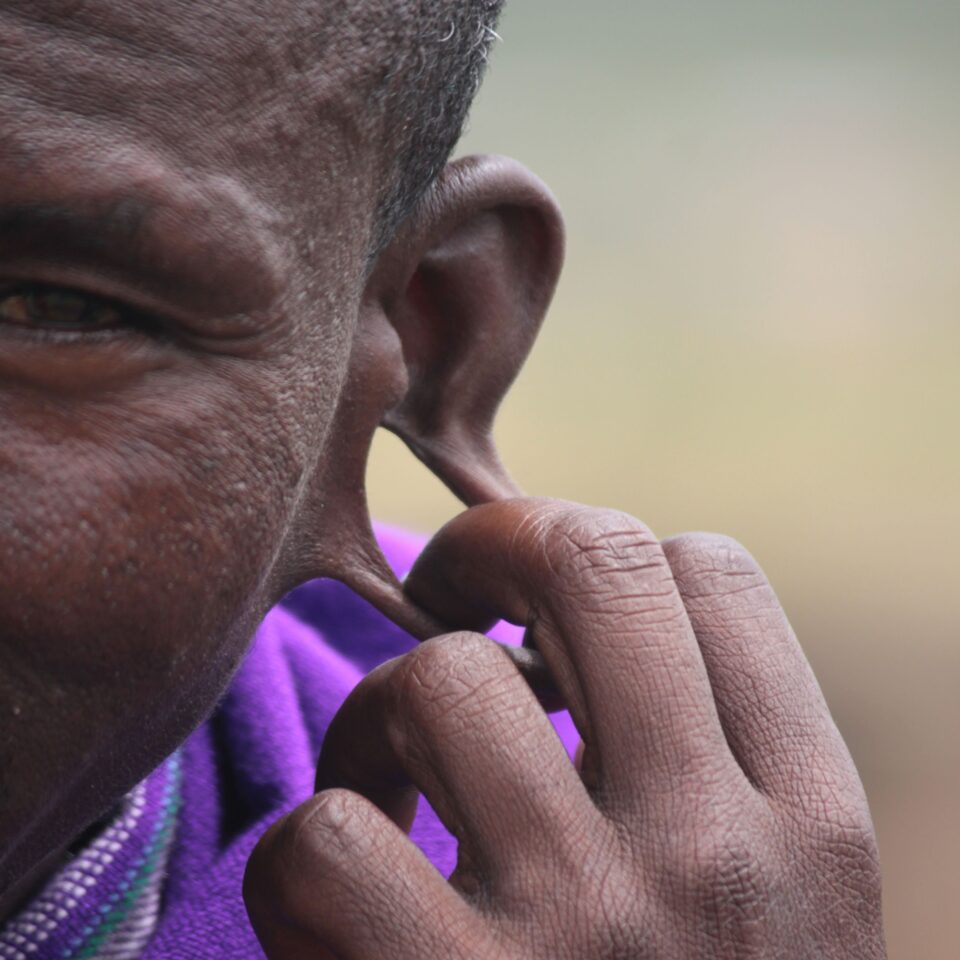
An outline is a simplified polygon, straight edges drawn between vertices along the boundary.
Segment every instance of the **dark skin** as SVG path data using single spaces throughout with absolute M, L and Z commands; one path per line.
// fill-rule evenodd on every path
M 876 847 L 861 784 L 773 592 L 743 548 L 721 538 L 685 537 L 661 543 L 634 518 L 553 501 L 522 499 L 499 463 L 489 436 L 495 410 L 534 342 L 562 264 L 563 228 L 552 196 L 513 162 L 480 157 L 448 167 L 422 208 L 371 266 L 368 257 L 385 166 L 382 119 L 369 109 L 369 92 L 390 51 L 370 26 L 382 4 L 190 3 L 182 0 L 4 0 L 0 8 L 0 619 L 0 916 L 8 914 L 61 859 L 63 850 L 200 724 L 230 680 L 261 617 L 290 588 L 317 575 L 339 577 L 428 643 L 370 676 L 343 706 L 322 751 L 316 797 L 269 832 L 252 859 L 245 888 L 252 921 L 270 958 L 883 957 Z M 442 531 L 401 589 L 373 542 L 362 485 L 369 445 L 377 426 L 392 428 L 472 509 Z M 461 865 L 448 886 L 404 837 L 419 787 L 461 840 Z M 579 773 L 566 759 L 516 662 L 532 680 L 545 667 L 586 742 Z M 500 615 L 529 626 L 530 651 L 512 658 L 475 632 Z

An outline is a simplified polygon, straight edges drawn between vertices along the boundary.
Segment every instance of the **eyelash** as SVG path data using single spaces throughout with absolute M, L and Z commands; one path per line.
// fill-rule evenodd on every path
M 157 336 L 162 332 L 162 324 L 155 318 L 125 304 L 79 290 L 38 283 L 22 283 L 8 286 L 0 285 L 0 324 L 27 330 L 46 339 L 69 341 L 104 339 L 135 333 Z M 79 307 L 79 315 L 75 324 L 68 322 L 47 322 L 31 319 L 30 312 L 39 309 L 56 309 L 57 305 Z M 102 325 L 84 323 L 90 313 L 102 310 L 114 316 Z

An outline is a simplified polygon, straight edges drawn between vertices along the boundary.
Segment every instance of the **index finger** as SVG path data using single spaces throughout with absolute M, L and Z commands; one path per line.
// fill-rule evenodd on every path
M 527 627 L 530 639 L 545 659 L 585 741 L 603 791 L 620 798 L 638 795 L 637 785 L 654 778 L 663 788 L 663 778 L 686 778 L 692 773 L 710 776 L 722 763 L 736 767 L 724 738 L 701 653 L 660 542 L 642 523 L 624 514 L 552 500 L 522 499 L 486 504 L 456 517 L 432 540 L 407 578 L 406 588 L 412 600 L 447 623 L 466 629 L 499 617 Z

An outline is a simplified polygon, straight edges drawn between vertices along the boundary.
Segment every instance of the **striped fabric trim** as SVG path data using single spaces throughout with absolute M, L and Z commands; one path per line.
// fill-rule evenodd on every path
M 162 886 L 181 803 L 182 763 L 178 752 L 129 794 L 118 817 L 87 847 L 54 876 L 39 896 L 0 931 L 0 959 L 5 960 L 138 960 L 156 928 L 160 913 Z

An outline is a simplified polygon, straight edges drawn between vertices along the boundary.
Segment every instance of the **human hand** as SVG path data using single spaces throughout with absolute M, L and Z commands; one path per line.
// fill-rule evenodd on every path
M 540 705 L 504 650 L 475 632 L 438 637 L 372 673 L 350 696 L 330 728 L 319 766 L 318 795 L 268 831 L 250 860 L 244 889 L 251 920 L 270 960 L 422 960 L 426 958 L 530 960 L 748 960 L 874 960 L 885 956 L 876 842 L 859 778 L 808 665 L 768 582 L 744 548 L 720 536 L 688 535 L 660 543 L 641 523 L 623 514 L 545 500 L 514 500 L 474 508 L 447 525 L 430 544 L 406 583 L 411 598 L 445 622 L 482 624 L 497 616 L 522 624 L 549 667 L 585 743 L 579 772 L 570 762 Z M 416 784 L 459 840 L 459 866 L 447 883 L 405 836 L 415 805 Z

